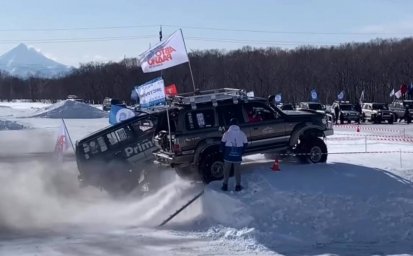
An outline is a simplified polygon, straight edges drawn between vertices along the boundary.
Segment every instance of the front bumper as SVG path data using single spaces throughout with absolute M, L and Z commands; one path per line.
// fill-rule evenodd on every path
M 160 151 L 153 153 L 154 157 L 155 155 L 155 162 L 162 165 L 171 167 L 173 168 L 177 166 L 186 166 L 190 164 L 188 163 L 192 163 L 193 157 L 193 155 L 176 155 L 172 153 Z
M 334 130 L 332 129 L 328 129 L 324 131 L 324 136 L 327 136 L 334 135 Z
M 343 116 L 342 119 L 346 121 L 357 121 L 361 118 L 357 115 L 345 115 L 347 116 Z

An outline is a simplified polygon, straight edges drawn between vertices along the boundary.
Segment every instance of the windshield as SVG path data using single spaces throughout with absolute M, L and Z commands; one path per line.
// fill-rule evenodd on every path
M 320 104 L 309 104 L 309 109 L 316 110 L 323 110 L 322 105 Z
M 341 104 L 340 106 L 341 110 L 348 111 L 349 111 L 353 110 L 353 106 L 350 104 Z
M 385 104 L 373 104 L 373 109 L 378 110 L 387 110 L 387 108 Z
M 404 102 L 403 104 L 405 108 L 408 107 L 409 109 L 413 109 L 413 102 Z

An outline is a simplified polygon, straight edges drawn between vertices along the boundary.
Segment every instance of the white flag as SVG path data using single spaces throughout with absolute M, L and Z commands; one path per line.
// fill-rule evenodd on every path
M 363 90 L 360 96 L 359 102 L 361 106 L 362 105 L 364 101 L 364 90 Z
M 147 51 L 139 55 L 139 59 L 142 69 L 144 73 L 153 72 L 161 70 L 181 64 L 189 61 L 184 42 L 181 30 L 179 30 L 170 35 L 166 40 L 159 43 Z
M 393 87 L 392 91 L 391 91 L 389 96 L 391 97 L 395 95 L 395 92 Z
M 400 98 L 402 95 L 401 90 L 398 90 L 394 95 L 397 97 L 395 98 Z

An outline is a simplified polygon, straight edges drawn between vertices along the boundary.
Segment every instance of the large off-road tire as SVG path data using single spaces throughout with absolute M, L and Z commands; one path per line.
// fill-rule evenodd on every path
M 388 124 L 393 124 L 393 116 L 392 118 L 388 120 Z
M 305 143 L 302 142 L 304 141 L 300 141 L 300 142 L 295 149 L 295 152 L 297 155 L 298 160 L 302 163 L 308 163 L 306 153 L 306 147 Z
M 305 163 L 322 163 L 326 162 L 327 158 L 327 147 L 323 140 L 317 137 L 310 137 L 312 138 L 307 138 L 302 140 L 298 146 L 299 150 L 300 151 L 305 154 L 299 157 L 302 162 Z
M 139 184 L 140 173 L 132 168 L 132 166 L 127 162 L 120 161 L 116 160 L 108 164 L 106 171 L 106 175 L 101 185 L 103 189 L 107 191 L 111 195 L 116 197 L 121 196 L 128 194 L 134 190 Z
M 217 150 L 219 149 L 210 149 L 208 150 L 202 154 L 199 164 L 199 173 L 201 178 L 203 182 L 207 184 L 212 181 L 216 180 L 220 180 L 224 178 L 223 177 L 224 173 L 223 174 L 224 163 L 222 154 Z

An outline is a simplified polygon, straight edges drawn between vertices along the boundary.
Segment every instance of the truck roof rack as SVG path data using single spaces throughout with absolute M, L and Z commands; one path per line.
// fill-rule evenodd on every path
M 196 105 L 202 103 L 211 103 L 215 106 L 217 106 L 219 101 L 228 100 L 233 100 L 236 105 L 239 100 L 243 100 L 247 102 L 249 97 L 246 91 L 242 89 L 228 88 L 221 88 L 219 89 L 204 90 L 202 91 L 198 90 L 194 92 L 188 93 L 184 93 L 170 98 L 173 104 L 184 105 L 191 105 L 192 109 L 196 109 Z

